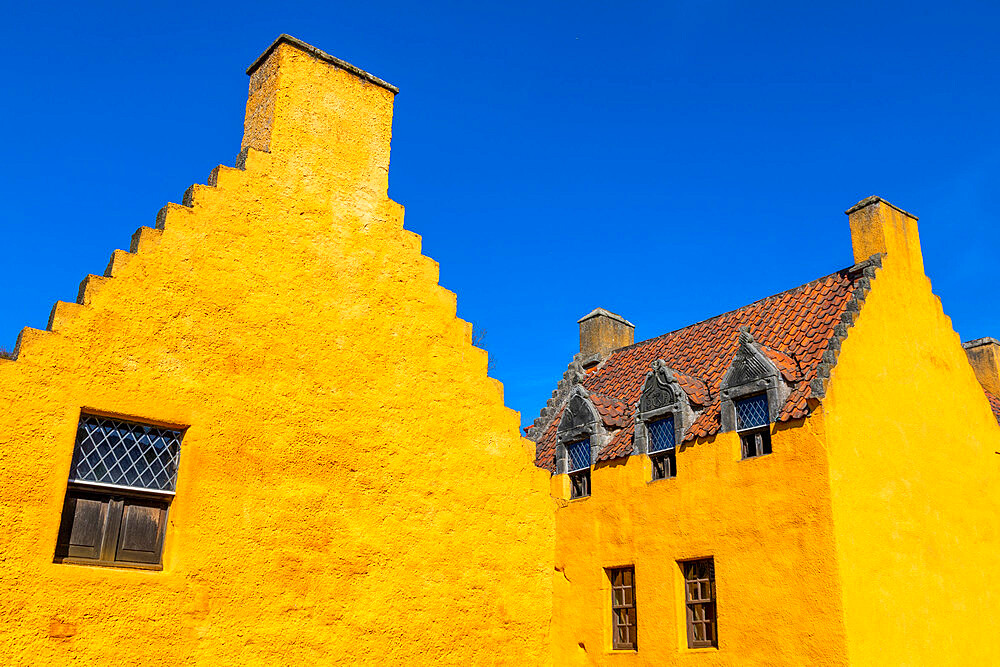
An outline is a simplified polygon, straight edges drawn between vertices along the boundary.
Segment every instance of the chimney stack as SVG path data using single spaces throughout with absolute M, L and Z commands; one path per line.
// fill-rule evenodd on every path
M 923 264 L 917 225 L 917 217 L 876 196 L 871 196 L 859 202 L 845 212 L 849 218 L 855 262 L 859 263 L 878 253 L 884 253 L 893 261 L 900 261 L 916 272 L 923 274 Z
M 611 351 L 634 343 L 634 325 L 619 315 L 610 312 L 602 308 L 596 308 L 578 321 L 580 328 L 580 352 L 585 358 L 596 354 L 603 358 L 608 356 Z
M 328 192 L 331 185 L 341 185 L 352 191 L 369 191 L 375 198 L 384 197 L 387 190 L 393 103 L 397 89 L 384 81 L 289 35 L 281 35 L 247 70 L 250 80 L 242 146 L 270 153 L 275 168 L 282 165 L 303 174 L 302 186 Z
M 1000 342 L 993 338 L 980 338 L 962 344 L 980 383 L 985 389 L 996 396 L 1000 396 Z

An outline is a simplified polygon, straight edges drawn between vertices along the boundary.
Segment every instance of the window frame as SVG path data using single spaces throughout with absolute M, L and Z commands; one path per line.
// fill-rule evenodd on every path
M 739 436 L 741 445 L 741 460 L 763 457 L 772 453 L 770 409 L 770 397 L 767 392 L 761 392 L 748 395 L 733 400 L 733 406 L 736 416 L 736 431 Z M 768 421 L 764 424 L 757 424 L 747 427 L 742 426 L 740 422 L 740 403 L 753 400 L 763 398 L 765 411 L 768 415 Z
M 718 648 L 718 629 L 717 596 L 714 557 L 678 561 L 683 579 L 687 643 L 688 649 Z M 706 567 L 705 576 L 694 576 L 696 567 Z M 702 626 L 702 639 L 696 638 L 695 626 Z M 696 587 L 698 595 L 692 597 L 692 584 Z
M 567 471 L 570 482 L 570 499 L 573 500 L 586 498 L 591 495 L 591 468 L 593 463 L 592 458 L 592 446 L 589 437 L 566 444 Z M 577 445 L 585 445 L 587 453 L 587 467 L 572 468 L 573 463 L 572 461 L 571 448 Z
M 176 466 L 168 489 L 147 488 L 79 479 L 77 466 L 82 457 L 83 427 L 85 420 L 94 419 L 116 423 L 114 428 L 125 431 L 136 426 L 173 431 L 177 450 L 173 463 L 179 466 L 180 448 L 187 428 L 131 418 L 87 412 L 81 412 L 72 453 L 73 460 L 64 498 L 53 562 L 104 567 L 162 570 L 163 551 L 170 507 L 176 492 Z M 132 440 L 128 445 L 122 436 L 107 446 L 112 453 L 119 446 L 130 448 L 127 461 L 132 461 L 132 470 L 139 459 L 132 449 L 138 441 Z M 124 458 L 119 458 L 110 465 L 118 465 Z
M 673 413 L 668 413 L 648 419 L 644 423 L 647 440 L 647 453 L 652 465 L 651 481 L 676 478 L 677 474 L 676 454 L 677 450 L 676 441 L 676 421 Z M 652 450 L 653 434 L 653 424 L 669 421 L 669 428 L 673 442 L 670 446 L 657 450 Z
M 612 650 L 638 651 L 637 634 L 637 614 L 635 570 L 634 565 L 620 567 L 606 568 L 606 572 L 611 588 L 611 628 Z M 621 640 L 621 629 L 624 629 L 625 639 Z

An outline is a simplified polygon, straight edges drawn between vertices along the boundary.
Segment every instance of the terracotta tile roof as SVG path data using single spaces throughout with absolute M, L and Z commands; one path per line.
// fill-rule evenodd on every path
M 622 412 L 620 429 L 609 428 L 613 439 L 599 454 L 598 461 L 628 456 L 633 450 L 634 412 L 647 373 L 656 359 L 664 359 L 692 400 L 707 406 L 686 433 L 684 441 L 716 434 L 720 429 L 719 386 L 737 350 L 739 328 L 746 326 L 786 379 L 794 384 L 791 394 L 779 414 L 778 421 L 802 418 L 810 412 L 808 400 L 813 397 L 811 386 L 835 330 L 854 295 L 859 282 L 866 281 L 858 267 L 850 267 L 809 283 L 682 329 L 614 351 L 604 363 L 589 371 L 581 384 L 594 396 L 600 396 L 601 403 L 594 401 L 607 425 L 607 414 Z M 554 471 L 555 436 L 561 410 L 537 441 L 536 465 Z M 610 399 L 616 407 L 604 407 Z
M 606 427 L 613 428 L 621 428 L 625 426 L 630 412 L 628 406 L 623 402 L 614 398 L 595 392 L 590 392 L 591 401 L 598 411 Z
M 993 412 L 999 424 L 1000 422 L 1000 397 L 997 396 L 984 389 L 987 398 L 991 406 Z

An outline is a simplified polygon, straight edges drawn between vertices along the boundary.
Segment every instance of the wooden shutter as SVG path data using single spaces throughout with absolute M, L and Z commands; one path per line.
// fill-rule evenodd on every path
M 108 521 L 109 499 L 98 495 L 70 491 L 66 496 L 57 548 L 57 555 L 64 557 L 90 559 L 99 559 Z
M 161 502 L 134 498 L 124 498 L 120 527 L 114 559 L 116 562 L 159 563 L 166 523 L 167 505 Z

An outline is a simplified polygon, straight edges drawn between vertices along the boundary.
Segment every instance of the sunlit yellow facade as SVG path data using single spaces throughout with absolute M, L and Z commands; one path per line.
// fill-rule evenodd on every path
M 556 433 L 568 398 L 630 346 L 632 323 L 599 309 L 583 335 L 598 351 L 570 370 L 528 440 L 520 436 L 518 415 L 504 407 L 502 385 L 487 376 L 487 354 L 471 344 L 471 325 L 456 318 L 456 296 L 438 285 L 438 265 L 420 252 L 420 237 L 403 228 L 403 208 L 387 196 L 394 87 L 285 35 L 251 67 L 243 148 L 236 168 L 220 167 L 135 234 L 129 252 L 116 249 L 104 275 L 85 278 L 77 303 L 56 303 L 47 330 L 24 329 L 13 360 L 0 359 L 0 663 L 15 665 L 219 665 L 354 664 L 431 665 L 1000 665 L 1000 566 L 1000 425 L 983 388 L 1000 387 L 995 361 L 980 363 L 978 379 L 923 270 L 915 218 L 874 197 L 849 212 L 856 268 L 827 277 L 822 289 L 842 292 L 843 323 L 809 362 L 765 341 L 767 326 L 740 328 L 741 345 L 765 356 L 788 407 L 769 423 L 771 453 L 748 458 L 739 433 L 726 428 L 721 383 L 686 375 L 679 380 L 696 419 L 676 448 L 677 476 L 653 481 L 637 404 L 593 387 L 595 423 L 615 431 L 590 469 L 590 495 L 572 499 L 562 449 L 543 440 Z M 182 430 L 179 464 L 160 560 L 146 569 L 61 562 L 55 553 L 81 415 L 98 415 Z M 717 646 L 690 649 L 681 562 L 713 558 L 717 593 Z M 638 642 L 633 650 L 613 649 L 610 567 L 634 567 Z M 863 304 L 846 299 L 863 282 Z M 628 372 L 646 373 L 656 354 Z
M 5 665 L 358 664 L 546 664 L 550 654 L 552 510 L 547 474 L 533 466 L 533 445 L 520 436 L 518 415 L 503 406 L 502 386 L 486 375 L 487 354 L 470 344 L 470 325 L 456 318 L 456 295 L 438 286 L 438 265 L 420 253 L 420 237 L 403 229 L 403 208 L 386 196 L 394 90 L 286 39 L 252 73 L 247 111 L 245 169 L 223 167 L 160 214 L 158 229 L 140 228 L 131 254 L 116 250 L 106 276 L 87 278 L 78 304 L 57 303 L 49 331 L 23 330 L 16 360 L 0 360 L 0 660 Z M 80 412 L 185 427 L 175 498 L 170 506 L 161 571 L 92 567 L 52 562 Z
M 811 397 L 809 416 L 771 425 L 772 454 L 743 461 L 737 432 L 694 438 L 677 447 L 677 477 L 651 481 L 650 457 L 639 453 L 593 464 L 590 497 L 571 499 L 567 474 L 552 476 L 552 493 L 557 499 L 553 639 L 555 665 L 1000 665 L 1000 635 L 993 626 L 1000 615 L 1000 455 L 1000 426 L 983 390 L 991 378 L 978 379 L 924 272 L 915 218 L 876 198 L 849 214 L 856 262 L 879 256 L 880 263 L 824 383 L 825 397 Z M 718 614 L 717 647 L 688 649 L 684 587 L 679 561 L 714 558 Z M 636 650 L 613 650 L 611 597 L 608 568 L 634 566 L 638 636 Z

